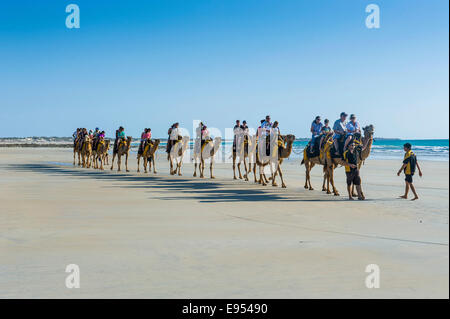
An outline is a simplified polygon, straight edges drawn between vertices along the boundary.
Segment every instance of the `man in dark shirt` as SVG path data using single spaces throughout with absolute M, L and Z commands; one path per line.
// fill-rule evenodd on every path
M 361 181 L 358 166 L 359 158 L 359 154 L 355 147 L 355 145 L 352 141 L 348 146 L 348 149 L 345 151 L 343 156 L 346 163 L 345 168 L 347 179 L 347 187 L 349 198 L 349 200 L 353 200 L 352 192 L 352 184 L 355 186 L 357 191 L 359 200 L 364 200 L 365 198 L 362 192 Z
M 422 177 L 422 172 L 420 167 L 417 161 L 416 155 L 411 150 L 412 147 L 410 143 L 405 143 L 404 148 L 405 154 L 402 166 L 396 175 L 400 176 L 401 172 L 404 171 L 405 175 L 405 194 L 399 197 L 407 200 L 408 193 L 410 188 L 414 195 L 413 201 L 419 198 L 416 192 L 415 188 L 413 184 L 413 176 L 415 172 L 416 166 L 419 172 L 419 176 Z

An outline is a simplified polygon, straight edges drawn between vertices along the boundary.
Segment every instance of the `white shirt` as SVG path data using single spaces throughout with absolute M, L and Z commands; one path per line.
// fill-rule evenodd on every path
M 170 140 L 178 140 L 179 133 L 179 129 L 177 128 L 172 128 L 171 134 L 170 136 Z

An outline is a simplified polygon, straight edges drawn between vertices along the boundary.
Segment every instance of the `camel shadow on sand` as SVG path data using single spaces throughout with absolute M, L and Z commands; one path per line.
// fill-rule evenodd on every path
M 209 179 L 188 178 L 180 176 L 122 173 L 94 170 L 80 168 L 69 165 L 46 163 L 37 163 L 33 164 L 10 164 L 5 167 L 9 170 L 38 173 L 50 175 L 65 176 L 69 176 L 79 178 L 86 178 L 113 182 L 115 183 L 104 187 L 118 187 L 126 189 L 147 189 L 153 193 L 157 193 L 162 196 L 152 196 L 151 199 L 172 200 L 183 200 L 190 199 L 205 203 L 224 202 L 266 202 L 264 201 L 300 202 L 342 201 L 343 198 L 323 194 L 318 192 L 311 196 L 311 192 L 300 189 L 286 189 L 276 188 L 269 186 L 263 187 L 257 184 L 251 182 L 237 181 L 222 179 L 218 179 L 213 181 Z M 163 196 L 172 191 L 180 195 L 174 196 Z

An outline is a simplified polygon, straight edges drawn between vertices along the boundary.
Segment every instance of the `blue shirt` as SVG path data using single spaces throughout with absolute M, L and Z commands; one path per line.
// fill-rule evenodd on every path
M 360 127 L 358 122 L 356 122 L 353 124 L 352 122 L 348 122 L 346 126 L 348 133 L 354 133 L 360 130 Z
M 316 121 L 313 121 L 311 127 L 311 128 L 313 131 L 313 136 L 315 135 L 319 135 L 322 129 L 323 125 L 321 122 L 317 124 Z
M 333 131 L 338 134 L 343 134 L 346 130 L 346 122 L 341 122 L 341 120 L 339 119 L 337 120 L 336 120 L 333 126 Z

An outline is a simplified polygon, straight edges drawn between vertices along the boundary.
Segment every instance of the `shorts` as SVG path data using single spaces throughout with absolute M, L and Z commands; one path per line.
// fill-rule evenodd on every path
M 358 169 L 356 169 L 349 172 L 346 172 L 347 180 L 347 185 L 349 186 L 353 185 L 352 184 L 357 186 L 361 185 L 361 180 Z
M 336 133 L 333 135 L 333 138 L 334 140 L 342 138 L 341 137 L 341 135 Z
M 405 174 L 405 181 L 409 183 L 413 183 L 413 179 L 412 176 L 414 175 L 409 174 Z

